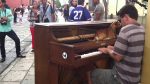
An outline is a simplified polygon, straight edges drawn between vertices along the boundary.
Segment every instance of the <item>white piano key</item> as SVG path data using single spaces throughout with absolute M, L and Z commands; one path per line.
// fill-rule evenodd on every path
M 84 58 L 86 58 L 98 55 L 99 55 L 103 53 L 100 51 L 97 51 L 89 53 L 81 55 L 80 54 L 82 60 L 83 57 Z

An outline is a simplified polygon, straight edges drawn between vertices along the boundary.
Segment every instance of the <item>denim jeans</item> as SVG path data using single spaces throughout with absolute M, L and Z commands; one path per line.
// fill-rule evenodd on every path
M 116 72 L 111 69 L 97 69 L 91 72 L 91 76 L 93 84 L 121 84 L 119 80 L 116 75 Z
M 2 58 L 6 58 L 5 44 L 5 39 L 6 35 L 15 41 L 16 53 L 18 55 L 20 55 L 20 40 L 16 34 L 12 29 L 11 31 L 7 32 L 0 32 L 0 46 Z

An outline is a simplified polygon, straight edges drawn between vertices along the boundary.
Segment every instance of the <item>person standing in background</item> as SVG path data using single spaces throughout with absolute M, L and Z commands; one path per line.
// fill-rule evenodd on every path
M 13 11 L 14 19 L 14 23 L 17 23 L 17 8 L 14 8 Z
M 17 10 L 16 14 L 17 12 L 17 22 L 22 23 L 22 16 L 21 11 L 21 7 L 18 7 Z
M 76 6 L 77 8 L 77 5 L 78 1 L 76 0 L 71 0 L 70 3 L 71 6 L 69 8 L 69 17 L 71 12 Z
M 69 5 L 67 3 L 65 6 L 64 4 L 63 16 L 66 22 L 67 20 L 68 22 L 69 14 Z
M 39 2 L 35 1 L 33 2 L 33 6 L 30 11 L 28 17 L 28 21 L 30 21 L 30 28 L 32 39 L 32 53 L 34 50 L 34 23 L 39 23 L 40 12 L 38 8 L 38 3 Z
M 93 19 L 94 21 L 98 21 L 103 20 L 104 16 L 104 7 L 100 2 L 99 0 L 93 0 L 93 1 L 96 6 L 93 13 Z
M 0 62 L 4 62 L 6 58 L 5 43 L 5 39 L 6 35 L 15 41 L 16 53 L 17 56 L 15 57 L 19 57 L 23 58 L 26 56 L 22 56 L 20 50 L 21 50 L 20 47 L 20 40 L 16 34 L 12 29 L 11 22 L 13 19 L 12 11 L 9 9 L 5 8 L 4 4 L 5 6 L 5 4 L 4 0 L 0 0 L 0 45 L 2 60 L 1 58 Z
M 9 7 L 7 3 L 6 5 L 6 0 L 3 0 L 4 6 L 5 8 L 10 9 L 10 7 Z
M 25 8 L 24 10 L 24 5 L 23 3 L 20 7 L 22 18 L 24 14 L 24 12 Z
M 50 22 L 54 22 L 55 21 L 55 17 L 54 13 L 55 13 L 53 8 L 52 8 L 51 4 L 48 3 L 47 0 L 41 0 L 42 3 L 40 5 L 40 22 L 48 22 L 46 23 Z

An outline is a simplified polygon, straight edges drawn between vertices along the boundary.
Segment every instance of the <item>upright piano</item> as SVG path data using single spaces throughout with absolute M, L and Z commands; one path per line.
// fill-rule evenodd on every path
M 105 47 L 108 45 L 113 45 L 116 39 L 116 34 L 115 30 L 111 27 L 113 21 L 102 21 L 104 22 L 96 21 L 88 21 L 84 22 L 72 22 L 52 23 L 36 23 L 35 30 L 35 84 L 89 84 L 89 78 L 86 73 L 96 68 L 109 68 L 111 63 L 110 60 L 109 56 L 106 55 L 101 53 L 101 52 L 97 49 L 101 47 Z

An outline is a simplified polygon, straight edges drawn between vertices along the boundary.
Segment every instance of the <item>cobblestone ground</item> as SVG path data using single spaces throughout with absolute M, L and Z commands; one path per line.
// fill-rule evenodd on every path
M 23 59 L 19 58 L 21 59 L 17 59 L 11 63 L 11 64 L 0 76 L 0 84 L 35 84 L 34 81 L 34 53 L 29 52 L 26 56 L 27 57 Z

